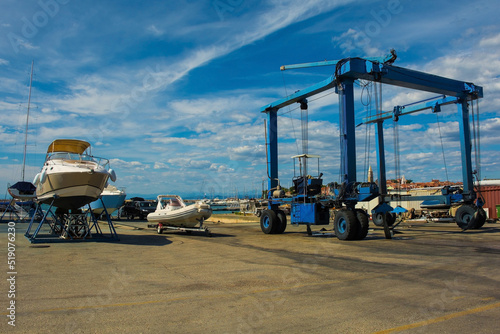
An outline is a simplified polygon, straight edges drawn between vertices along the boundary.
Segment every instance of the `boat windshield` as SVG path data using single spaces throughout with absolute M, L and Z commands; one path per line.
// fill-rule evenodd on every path
M 95 161 L 92 157 L 84 154 L 80 155 L 81 154 L 72 153 L 60 152 L 56 152 L 49 156 L 48 160 L 66 160 L 87 161 Z
M 140 205 L 142 207 L 155 207 L 156 205 L 156 203 L 152 202 L 141 202 Z
M 162 208 L 166 208 L 168 206 L 172 208 L 178 208 L 182 207 L 182 205 L 179 199 L 175 198 L 174 198 L 165 197 L 160 200 L 161 206 Z

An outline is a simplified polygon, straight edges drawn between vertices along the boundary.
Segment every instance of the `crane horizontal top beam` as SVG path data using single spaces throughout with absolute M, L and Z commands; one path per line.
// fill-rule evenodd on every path
M 333 66 L 338 64 L 342 60 L 325 61 L 311 62 L 298 64 L 288 65 L 284 65 L 280 67 L 281 71 L 293 69 L 308 68 L 312 67 L 327 66 Z M 373 62 L 386 63 L 392 64 L 396 60 L 397 56 L 395 50 L 391 49 L 390 53 L 384 57 L 368 57 L 363 59 Z
M 337 65 L 336 72 L 327 79 L 318 83 L 265 106 L 261 108 L 261 112 L 268 112 L 272 110 L 276 110 L 327 90 L 336 86 L 338 82 L 341 82 L 347 79 L 352 80 L 360 79 L 380 82 L 387 84 L 449 96 L 460 98 L 477 99 L 483 97 L 483 88 L 472 83 L 447 78 L 431 74 L 394 66 L 387 63 L 373 62 L 368 59 L 356 58 L 347 58 L 340 61 Z
M 470 96 L 472 99 L 483 98 L 483 90 L 481 86 L 476 86 L 472 83 L 447 78 L 439 76 L 386 64 L 375 63 L 359 58 L 345 59 L 337 74 L 337 80 L 341 81 L 344 78 L 362 79 L 372 81 L 378 81 L 383 83 L 422 91 L 426 91 L 438 94 L 463 98 Z
M 294 93 L 286 97 L 276 101 L 261 108 L 261 112 L 268 112 L 272 110 L 278 110 L 284 107 L 294 103 L 299 102 L 309 97 L 335 87 L 336 83 L 334 76 L 332 75 L 327 79 L 320 82 L 316 84 Z
M 293 69 L 308 68 L 312 67 L 329 66 L 334 66 L 338 64 L 341 60 L 326 61 L 325 59 L 325 61 L 311 62 L 298 64 L 288 65 L 284 65 L 280 67 L 281 71 Z M 368 61 L 375 62 L 384 63 L 392 61 L 395 59 L 395 55 L 396 54 L 392 53 L 384 57 L 373 57 L 363 58 Z

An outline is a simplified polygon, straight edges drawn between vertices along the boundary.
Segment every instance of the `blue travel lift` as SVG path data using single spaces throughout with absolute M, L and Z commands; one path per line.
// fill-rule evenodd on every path
M 394 210 L 388 203 L 393 195 L 387 195 L 383 130 L 382 125 L 384 119 L 393 118 L 397 120 L 400 116 L 430 108 L 438 112 L 441 105 L 453 103 L 457 105 L 459 116 L 463 186 L 461 190 L 447 188 L 443 189 L 443 195 L 448 203 L 461 203 L 456 216 L 457 224 L 464 229 L 481 227 L 486 218 L 481 200 L 475 201 L 477 197 L 474 187 L 474 174 L 471 156 L 471 138 L 469 120 L 469 102 L 483 97 L 483 88 L 470 83 L 446 78 L 392 65 L 396 58 L 395 52 L 391 49 L 391 54 L 383 58 L 346 58 L 341 60 L 284 66 L 280 69 L 301 68 L 316 66 L 335 66 L 335 72 L 329 78 L 261 108 L 261 112 L 267 113 L 267 130 L 268 208 L 262 213 L 260 223 L 262 231 L 267 234 L 279 234 L 285 231 L 287 223 L 285 214 L 278 206 L 289 203 L 291 207 L 291 224 L 307 224 L 308 233 L 311 234 L 310 225 L 329 225 L 329 209 L 333 207 L 337 209 L 334 220 L 335 235 L 342 240 L 360 240 L 365 238 L 368 232 L 369 216 L 365 210 L 354 208 L 358 202 L 369 201 L 378 197 L 380 202 L 371 212 L 372 216 L 384 229 L 386 238 L 391 238 Z M 333 88 L 339 94 L 340 106 L 339 114 L 341 130 L 341 185 L 334 190 L 333 200 L 326 201 L 319 196 L 322 184 L 321 173 L 316 178 L 307 174 L 307 160 L 314 157 L 307 154 L 295 157 L 303 167 L 300 175 L 293 178 L 295 194 L 292 198 L 285 198 L 279 183 L 278 168 L 278 129 L 277 122 L 278 110 L 294 103 L 300 103 L 301 110 L 307 109 L 307 98 Z M 382 113 L 364 123 L 376 123 L 376 141 L 379 184 L 357 181 L 356 168 L 354 82 L 359 79 L 440 94 L 440 99 L 395 108 L 390 115 Z

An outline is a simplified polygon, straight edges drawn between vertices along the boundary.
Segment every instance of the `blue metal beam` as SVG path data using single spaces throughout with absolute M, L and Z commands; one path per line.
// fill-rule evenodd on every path
M 261 108 L 261 112 L 266 112 L 272 109 L 279 109 L 332 88 L 340 81 L 346 78 L 355 79 L 362 79 L 372 81 L 379 81 L 383 83 L 418 90 L 426 91 L 449 96 L 462 98 L 468 96 L 472 99 L 483 98 L 483 88 L 470 83 L 451 79 L 381 63 L 371 61 L 359 58 L 348 58 L 340 61 L 342 64 L 338 72 L 327 79 L 265 106 Z
M 481 86 L 476 86 L 472 83 L 460 81 L 426 73 L 385 64 L 371 62 L 360 58 L 344 59 L 337 74 L 337 78 L 340 82 L 344 78 L 348 78 L 361 79 L 373 81 L 379 81 L 383 83 L 417 90 L 426 91 L 449 96 L 460 97 L 470 96 L 474 99 L 483 98 L 483 90 Z
M 343 182 L 356 182 L 357 178 L 356 171 L 356 154 L 355 135 L 354 90 L 353 83 L 354 85 L 354 80 L 343 80 L 341 89 L 339 89 L 341 112 L 340 110 L 341 142 L 341 152 L 343 152 L 343 159 L 341 162 L 341 170 L 343 174 Z
M 280 67 L 281 71 L 293 69 L 308 68 L 312 67 L 329 66 L 334 66 L 338 64 L 341 60 L 335 60 L 333 61 L 327 61 L 311 62 L 298 64 L 288 65 L 284 65 Z M 396 59 L 396 54 L 394 50 L 391 50 L 391 53 L 384 57 L 372 57 L 362 58 L 368 61 L 375 62 L 383 63 L 392 62 Z
M 267 134 L 268 140 L 268 148 L 267 152 L 268 154 L 267 159 L 268 167 L 268 190 L 276 188 L 278 184 L 278 131 L 277 114 L 277 110 L 273 110 L 268 112 Z M 270 200 L 269 205 L 269 209 L 273 209 L 273 206 Z M 272 191 L 269 191 L 268 197 L 271 197 Z
M 277 110 L 284 107 L 294 103 L 302 101 L 304 99 L 322 92 L 329 89 L 333 88 L 336 84 L 334 76 L 330 76 L 329 78 L 314 85 L 299 91 L 284 98 L 276 101 L 261 108 L 260 112 L 267 112 L 271 110 Z
M 471 150 L 471 139 L 469 119 L 469 111 L 468 104 L 467 100 L 461 100 L 461 103 L 457 104 L 459 116 L 460 137 L 461 147 L 462 168 L 463 188 L 463 192 L 464 196 L 474 199 L 476 197 L 474 193 L 474 185 L 472 165 Z
M 357 125 L 374 123 L 385 120 L 414 113 L 428 109 L 432 109 L 434 111 L 438 110 L 439 106 L 457 103 L 459 99 L 455 97 L 443 97 L 436 100 L 402 106 L 396 106 L 393 111 L 384 112 L 379 114 L 368 117 L 366 117 L 363 123 Z

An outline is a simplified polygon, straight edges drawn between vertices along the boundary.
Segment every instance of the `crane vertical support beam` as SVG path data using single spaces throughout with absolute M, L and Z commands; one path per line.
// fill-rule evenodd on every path
M 341 134 L 341 151 L 345 153 L 342 162 L 343 182 L 356 182 L 356 156 L 355 133 L 354 99 L 354 79 L 346 79 L 341 82 L 342 89 L 339 92 L 342 101 L 340 114 Z
M 460 134 L 461 150 L 462 166 L 463 188 L 464 195 L 470 195 L 470 198 L 475 198 L 473 188 L 473 175 L 471 153 L 471 139 L 469 119 L 469 109 L 467 99 L 460 99 L 460 103 L 457 103 L 458 108 L 459 120 Z
M 387 194 L 387 190 L 385 158 L 384 140 L 383 133 L 383 121 L 378 121 L 376 125 L 376 142 L 377 152 L 378 174 L 378 180 L 379 192 L 382 194 Z
M 268 127 L 267 131 L 268 137 L 268 155 L 267 159 L 268 163 L 268 188 L 269 192 L 268 197 L 271 198 L 272 194 L 270 190 L 277 187 L 278 183 L 278 136 L 277 109 L 272 109 L 267 111 L 268 115 Z M 270 201 L 269 205 L 269 209 L 272 209 L 272 205 Z

